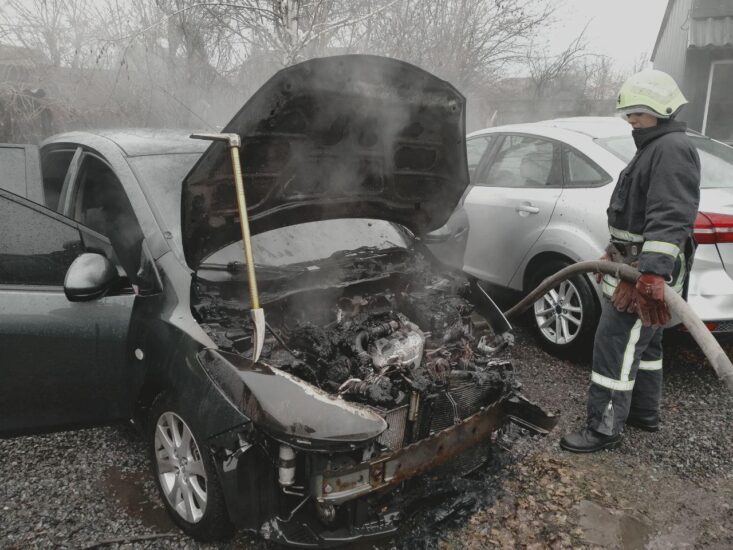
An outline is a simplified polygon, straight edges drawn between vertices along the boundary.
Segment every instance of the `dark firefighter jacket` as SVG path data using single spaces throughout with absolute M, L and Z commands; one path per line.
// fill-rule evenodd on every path
M 653 128 L 636 129 L 632 132 L 637 148 L 637 152 L 626 168 L 622 171 L 611 198 L 607 214 L 612 239 L 643 244 L 639 258 L 639 270 L 643 273 L 653 273 L 665 277 L 670 282 L 677 257 L 682 253 L 691 259 L 691 233 L 698 209 L 700 190 L 700 160 L 696 149 L 685 133 L 685 123 L 661 121 Z

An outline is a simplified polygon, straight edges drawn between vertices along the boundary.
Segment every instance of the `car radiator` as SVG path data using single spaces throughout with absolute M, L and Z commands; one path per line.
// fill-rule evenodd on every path
M 424 396 L 418 404 L 418 410 L 413 423 L 409 419 L 409 405 L 404 405 L 390 410 L 376 409 L 386 420 L 389 428 L 379 436 L 378 442 L 393 450 L 397 450 L 408 444 L 449 427 L 474 414 L 483 407 L 489 405 L 502 395 L 501 386 L 493 379 L 479 382 L 466 382 L 457 384 L 445 390 Z

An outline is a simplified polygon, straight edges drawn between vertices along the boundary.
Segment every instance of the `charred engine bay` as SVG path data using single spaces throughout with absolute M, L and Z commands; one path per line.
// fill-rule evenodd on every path
M 261 360 L 286 371 L 332 394 L 337 394 L 348 400 L 386 409 L 407 405 L 411 398 L 462 385 L 485 388 L 496 398 L 514 386 L 510 365 L 504 360 L 496 359 L 486 341 L 492 336 L 484 325 L 482 335 L 474 328 L 473 307 L 466 298 L 468 285 L 463 277 L 436 273 L 431 263 L 421 253 L 400 248 L 381 250 L 365 248 L 341 253 L 313 264 L 257 269 L 262 302 L 267 314 L 268 331 Z M 199 274 L 193 297 L 194 311 L 203 328 L 221 349 L 250 355 L 252 330 L 248 313 L 247 288 L 240 264 L 218 267 L 233 275 L 227 280 L 212 281 L 204 268 Z

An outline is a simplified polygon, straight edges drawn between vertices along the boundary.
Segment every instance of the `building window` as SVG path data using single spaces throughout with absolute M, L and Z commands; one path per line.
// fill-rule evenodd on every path
M 733 142 L 733 95 L 731 91 L 733 87 L 733 61 L 718 61 L 711 64 L 703 126 L 703 133 L 715 139 L 727 142 Z

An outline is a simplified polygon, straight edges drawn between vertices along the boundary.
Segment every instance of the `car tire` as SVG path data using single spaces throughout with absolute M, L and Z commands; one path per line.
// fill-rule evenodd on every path
M 600 306 L 595 290 L 586 275 L 578 274 L 561 283 L 546 294 L 531 306 L 528 311 L 535 334 L 541 347 L 550 353 L 559 357 L 580 356 L 584 357 L 592 351 L 592 345 L 600 314 Z M 545 279 L 571 264 L 571 262 L 557 259 L 544 263 L 532 276 L 527 292 L 533 290 Z
M 202 542 L 220 541 L 231 537 L 235 529 L 229 519 L 222 491 L 212 457 L 205 445 L 205 440 L 197 434 L 192 426 L 177 409 L 167 394 L 161 394 L 154 401 L 150 411 L 146 441 L 148 447 L 151 469 L 163 503 L 172 519 L 186 534 Z

